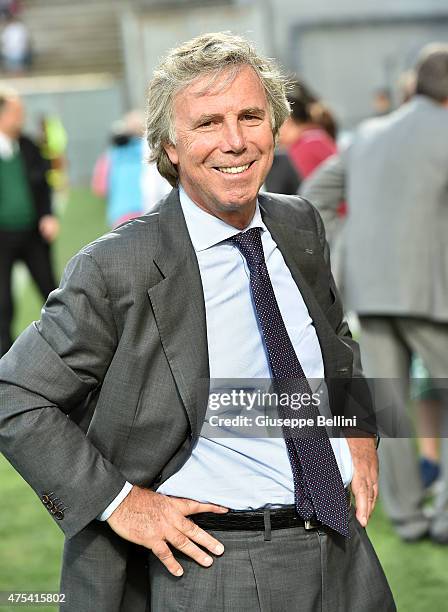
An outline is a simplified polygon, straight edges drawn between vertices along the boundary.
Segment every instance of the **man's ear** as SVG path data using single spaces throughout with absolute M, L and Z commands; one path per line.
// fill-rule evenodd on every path
M 163 145 L 163 146 L 170 160 L 174 165 L 178 164 L 179 160 L 176 147 L 174 144 L 170 143 L 166 144 Z

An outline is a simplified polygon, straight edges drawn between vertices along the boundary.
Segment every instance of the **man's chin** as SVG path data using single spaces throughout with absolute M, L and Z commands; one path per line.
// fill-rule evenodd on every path
M 234 190 L 230 191 L 223 195 L 220 199 L 222 203 L 228 210 L 232 209 L 237 210 L 242 209 L 253 206 L 257 200 L 258 194 L 259 189 L 253 189 L 238 190 Z
M 249 210 L 255 207 L 257 196 L 253 196 L 251 197 L 234 198 L 231 200 L 225 201 L 221 201 L 219 207 L 222 212 L 241 212 Z

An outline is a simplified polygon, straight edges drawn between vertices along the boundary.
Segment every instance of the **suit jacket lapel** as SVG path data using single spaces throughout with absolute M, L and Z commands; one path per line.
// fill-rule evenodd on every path
M 173 190 L 160 208 L 159 217 L 159 244 L 155 258 L 154 283 L 148 292 L 163 347 L 179 392 L 187 413 L 193 436 L 198 435 L 204 419 L 207 405 L 208 389 L 209 369 L 205 309 L 202 284 L 196 256 L 188 232 L 182 211 L 177 190 Z

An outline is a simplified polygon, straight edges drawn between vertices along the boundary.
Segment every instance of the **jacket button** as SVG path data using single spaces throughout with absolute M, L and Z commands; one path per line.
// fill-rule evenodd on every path
M 58 520 L 62 520 L 64 517 L 64 513 L 61 511 L 56 511 L 54 515 L 54 517 Z

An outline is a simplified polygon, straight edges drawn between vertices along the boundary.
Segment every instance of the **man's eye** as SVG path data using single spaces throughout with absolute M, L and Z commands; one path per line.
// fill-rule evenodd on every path
M 217 124 L 219 122 L 216 120 L 212 120 L 214 119 L 200 123 L 198 127 L 201 128 L 208 128 L 213 126 Z
M 245 114 L 243 118 L 247 121 L 259 121 L 262 119 L 258 116 L 250 114 Z

